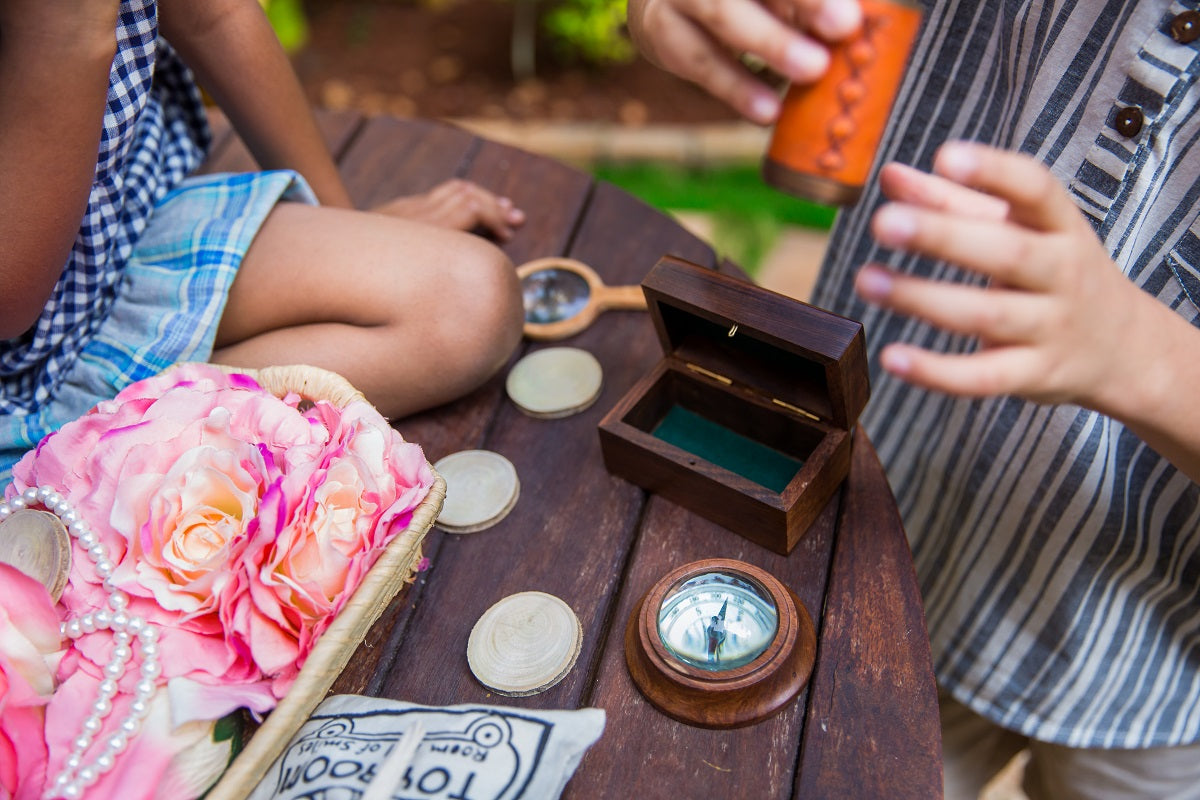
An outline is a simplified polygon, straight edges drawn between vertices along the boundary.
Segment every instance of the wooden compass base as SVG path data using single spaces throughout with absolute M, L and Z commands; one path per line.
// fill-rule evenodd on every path
M 728 677 L 687 667 L 666 660 L 653 626 L 646 626 L 645 597 L 630 616 L 625 635 L 626 663 L 635 684 L 646 699 L 662 713 L 682 723 L 707 728 L 733 728 L 751 725 L 766 719 L 784 709 L 807 684 L 814 665 L 816 650 L 815 628 L 805 608 L 790 590 L 786 589 L 796 613 L 782 616 L 777 644 L 749 665 L 729 671 Z

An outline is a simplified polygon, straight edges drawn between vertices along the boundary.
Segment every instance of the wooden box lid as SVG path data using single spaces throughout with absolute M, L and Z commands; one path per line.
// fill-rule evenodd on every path
M 798 410 L 836 428 L 851 429 L 870 397 L 864 331 L 860 323 L 722 273 L 667 255 L 657 263 L 642 282 L 652 320 L 666 355 L 678 359 L 691 369 L 739 389 L 755 393 L 776 404 Z

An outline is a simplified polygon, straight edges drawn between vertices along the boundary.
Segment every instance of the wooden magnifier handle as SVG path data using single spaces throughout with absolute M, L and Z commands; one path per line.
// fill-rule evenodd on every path
M 646 298 L 640 286 L 630 285 L 628 286 L 603 286 L 595 291 L 599 306 L 604 310 L 645 310 L 647 306 Z

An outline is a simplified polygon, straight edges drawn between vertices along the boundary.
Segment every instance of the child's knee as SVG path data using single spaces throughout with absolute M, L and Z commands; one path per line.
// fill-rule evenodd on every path
M 459 307 L 456 323 L 474 356 L 470 360 L 480 382 L 488 378 L 504 365 L 520 341 L 524 319 L 520 284 L 511 261 L 499 248 L 480 238 L 475 246 L 464 252 L 456 268 L 459 273 L 457 284 L 460 288 L 460 303 L 447 303 L 447 307 Z

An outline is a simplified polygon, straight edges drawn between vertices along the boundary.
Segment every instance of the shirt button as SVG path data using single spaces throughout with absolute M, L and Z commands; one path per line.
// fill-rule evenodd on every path
M 1200 38 L 1200 11 L 1190 10 L 1178 14 L 1170 23 L 1171 36 L 1179 43 L 1188 44 Z
M 1139 133 L 1143 125 L 1144 117 L 1140 109 L 1134 106 L 1121 108 L 1117 113 L 1114 120 L 1114 126 L 1118 133 L 1127 138 L 1133 138 Z

